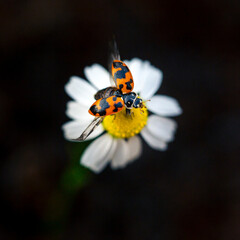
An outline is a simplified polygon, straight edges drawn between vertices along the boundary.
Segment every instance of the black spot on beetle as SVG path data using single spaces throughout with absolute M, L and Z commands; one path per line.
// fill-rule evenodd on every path
M 122 108 L 123 106 L 124 105 L 120 102 L 119 102 L 115 104 L 114 103 L 115 110 L 114 108 L 113 112 L 118 112 L 118 108 Z
M 95 116 L 97 113 L 101 116 L 105 116 L 106 114 L 106 108 L 107 110 L 110 106 L 108 102 L 105 100 L 108 98 L 104 98 L 100 100 L 99 104 L 100 108 L 99 108 L 95 105 L 93 105 L 90 109 L 90 110 Z
M 126 78 L 126 73 L 130 71 L 129 70 L 128 67 L 120 65 L 117 67 L 113 66 L 116 68 L 121 68 L 121 70 L 118 70 L 116 73 L 115 71 L 114 77 L 115 82 L 116 80 L 117 79 L 122 79 Z
M 94 106 L 91 106 L 89 110 L 95 115 L 97 112 L 98 114 L 98 107 L 96 105 L 92 105 Z
M 120 91 L 123 87 L 123 84 L 120 84 L 119 87 Z
M 113 96 L 113 101 L 116 101 L 117 99 L 116 95 L 114 98 Z
M 126 83 L 127 87 L 125 87 L 129 90 L 133 90 L 132 89 L 131 83 L 133 83 L 133 80 L 131 79 L 127 82 Z

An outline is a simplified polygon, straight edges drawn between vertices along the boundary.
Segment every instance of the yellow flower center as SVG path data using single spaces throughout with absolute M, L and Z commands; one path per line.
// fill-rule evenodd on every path
M 125 108 L 121 111 L 113 115 L 106 116 L 103 121 L 103 126 L 108 133 L 117 138 L 128 138 L 132 137 L 140 132 L 143 128 L 146 125 L 148 116 L 148 112 L 146 107 L 142 107 L 144 108 L 135 108 L 131 109 L 131 115 L 127 115 L 126 113 L 126 109 Z

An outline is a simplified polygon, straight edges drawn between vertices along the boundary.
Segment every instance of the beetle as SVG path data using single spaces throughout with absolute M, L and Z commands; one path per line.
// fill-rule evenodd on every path
M 84 141 L 103 120 L 106 116 L 115 114 L 120 111 L 126 108 L 126 114 L 131 116 L 131 108 L 143 108 L 143 101 L 136 93 L 132 91 L 134 87 L 134 83 L 132 75 L 128 67 L 125 63 L 120 60 L 119 54 L 115 54 L 115 58 L 112 62 L 111 66 L 112 78 L 115 86 L 111 86 L 98 91 L 94 96 L 95 100 L 96 100 L 89 109 L 89 113 L 95 117 L 93 121 L 90 124 L 84 131 L 79 138 L 73 140 L 80 141 Z
M 112 77 L 116 86 L 117 87 L 108 87 L 104 89 L 98 91 L 94 96 L 96 100 L 90 108 L 89 111 L 90 114 L 96 117 L 101 117 L 113 114 L 118 112 L 122 110 L 125 105 L 127 114 L 130 114 L 130 109 L 134 108 L 142 107 L 142 99 L 138 97 L 136 93 L 132 91 L 134 84 L 131 72 L 125 63 L 119 60 L 114 60 L 112 64 Z

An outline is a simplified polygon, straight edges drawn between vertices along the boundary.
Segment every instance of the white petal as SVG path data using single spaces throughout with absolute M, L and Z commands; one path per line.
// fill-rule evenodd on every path
M 86 81 L 76 76 L 72 76 L 69 81 L 65 86 L 65 90 L 70 97 L 71 97 L 78 102 L 89 107 L 90 106 L 94 103 L 94 94 L 96 93 L 96 89 L 92 86 Z
M 145 127 L 141 132 L 141 134 L 142 136 L 149 145 L 151 147 L 154 149 L 159 150 L 163 150 L 163 151 L 167 149 L 167 144 L 165 142 L 151 134 L 147 128 Z
M 117 148 L 112 160 L 111 165 L 112 169 L 122 168 L 124 167 L 131 162 L 135 160 L 141 155 L 142 151 L 142 145 L 141 140 L 138 136 L 134 136 L 126 141 L 122 139 L 119 139 L 118 142 Z
M 148 119 L 147 125 L 146 127 L 149 132 L 154 136 L 166 142 L 172 141 L 174 139 L 174 135 L 177 125 L 175 121 L 171 119 L 160 117 L 156 115 L 151 115 Z
M 93 64 L 93 65 L 89 67 L 85 67 L 84 72 L 85 75 L 90 82 L 98 89 L 102 89 L 110 86 L 110 75 L 108 71 L 100 65 L 98 64 Z
M 91 122 L 93 120 L 83 121 L 79 121 L 73 120 L 75 121 L 70 121 L 66 123 L 62 126 L 62 128 L 64 132 L 64 137 L 69 140 L 72 140 L 78 138 Z M 90 140 L 96 137 L 101 134 L 104 130 L 102 126 L 103 125 L 99 125 L 90 135 L 86 140 Z
M 105 167 L 112 157 L 116 149 L 117 144 L 116 140 L 112 138 L 109 134 L 104 134 L 104 135 L 100 137 L 90 144 L 83 154 L 82 158 L 81 159 L 81 164 L 89 168 L 95 172 L 96 173 L 98 173 L 103 170 L 104 166 Z
M 150 64 L 149 62 L 145 61 L 142 67 L 141 73 L 141 77 L 143 82 L 143 85 L 140 92 L 140 96 L 145 100 L 151 99 L 151 98 L 157 91 L 159 89 L 162 82 L 163 74 L 162 76 L 162 71 L 151 65 Z
M 140 137 L 137 136 L 137 135 L 133 137 L 128 139 L 128 147 L 130 151 L 129 152 L 129 157 L 128 161 L 130 162 L 135 160 L 135 159 L 139 158 L 142 152 L 142 142 L 140 138 Z
M 127 143 L 124 139 L 118 139 L 116 152 L 115 153 L 111 162 L 111 165 L 112 169 L 123 168 L 127 163 L 129 153 L 129 149 Z
M 182 110 L 179 104 L 175 98 L 174 100 L 174 98 L 162 95 L 156 95 L 151 98 L 151 101 L 147 102 L 147 106 L 150 111 L 159 115 L 166 116 L 176 116 L 181 114 L 182 112 Z
M 66 115 L 70 118 L 77 120 L 86 121 L 94 119 L 91 117 L 93 116 L 88 113 L 89 105 L 88 107 L 77 102 L 73 101 L 69 101 L 67 104 L 67 106 Z
M 134 90 L 136 93 L 140 93 L 140 96 L 145 100 L 150 99 L 156 92 L 160 87 L 162 80 L 163 74 L 162 76 L 162 71 L 151 65 L 149 61 L 144 61 L 140 59 L 136 58 L 135 58 L 130 61 L 126 60 L 124 61 L 128 66 L 133 76 L 134 84 Z

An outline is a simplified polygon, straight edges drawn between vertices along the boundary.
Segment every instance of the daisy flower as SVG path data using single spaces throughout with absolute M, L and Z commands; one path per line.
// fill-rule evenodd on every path
M 139 157 L 142 151 L 142 145 L 140 137 L 136 134 L 141 134 L 142 138 L 146 141 L 149 146 L 156 150 L 166 150 L 169 142 L 173 141 L 177 125 L 175 121 L 166 117 L 173 117 L 181 114 L 182 110 L 177 101 L 172 97 L 161 95 L 154 95 L 158 90 L 162 82 L 162 72 L 158 69 L 150 64 L 150 62 L 135 58 L 130 61 L 124 61 L 129 68 L 132 74 L 134 82 L 134 90 L 143 100 L 152 100 L 145 103 L 145 109 L 135 108 L 131 109 L 134 113 L 131 118 L 127 116 L 125 109 L 114 115 L 106 116 L 103 121 L 86 140 L 90 140 L 97 137 L 87 148 L 80 159 L 80 163 L 86 167 L 97 173 L 101 172 L 109 163 L 112 169 L 122 168 Z M 66 139 L 70 140 L 78 138 L 94 118 L 88 111 L 89 107 L 95 102 L 94 94 L 99 90 L 110 86 L 109 79 L 109 72 L 99 64 L 94 64 L 84 69 L 84 73 L 88 81 L 76 76 L 71 77 L 69 81 L 65 86 L 65 91 L 74 100 L 67 103 L 66 115 L 73 120 L 64 124 L 62 127 Z

